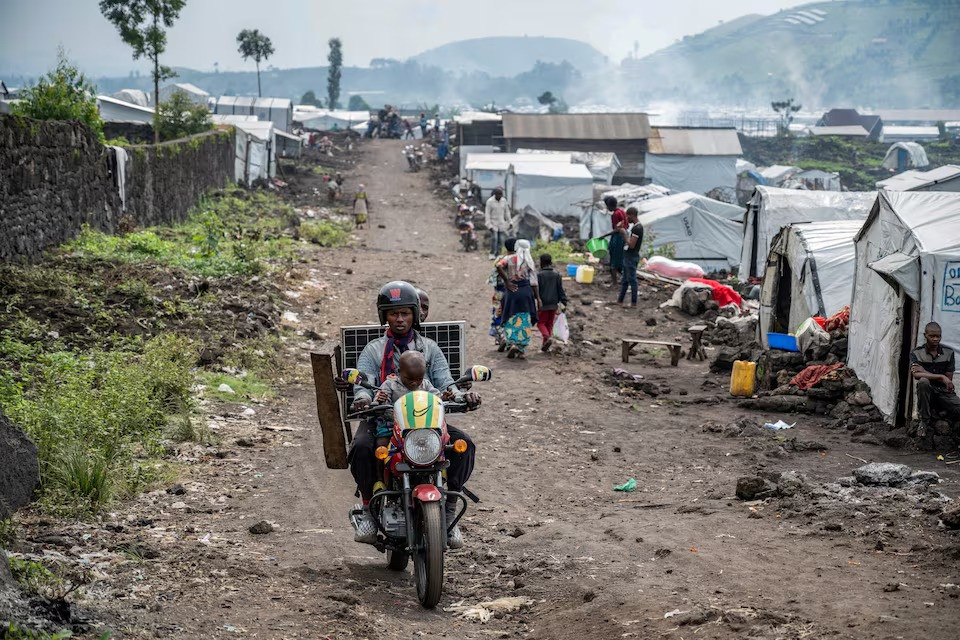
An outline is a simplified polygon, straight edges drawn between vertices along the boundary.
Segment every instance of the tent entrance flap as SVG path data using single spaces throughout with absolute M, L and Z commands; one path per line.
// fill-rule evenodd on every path
M 919 300 L 920 294 L 920 277 L 918 261 L 916 257 L 897 251 L 870 263 L 868 267 L 876 272 L 893 286 L 901 288 L 906 296 L 914 300 Z

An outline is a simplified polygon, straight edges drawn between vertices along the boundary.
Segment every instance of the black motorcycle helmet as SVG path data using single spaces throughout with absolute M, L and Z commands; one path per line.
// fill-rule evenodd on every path
M 413 312 L 413 326 L 415 330 L 421 328 L 421 310 L 417 289 L 409 283 L 404 281 L 394 281 L 386 284 L 380 289 L 377 300 L 377 309 L 381 326 L 387 325 L 386 314 L 388 310 L 403 308 L 411 308 Z

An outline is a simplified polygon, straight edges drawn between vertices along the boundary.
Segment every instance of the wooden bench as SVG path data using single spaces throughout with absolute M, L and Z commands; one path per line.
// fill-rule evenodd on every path
M 708 327 L 705 325 L 695 325 L 688 328 L 688 332 L 691 338 L 691 346 L 687 355 L 687 359 L 691 360 L 695 357 L 701 360 L 706 360 L 706 353 L 701 341 L 702 339 L 702 335 Z
M 681 345 L 678 343 L 653 340 L 624 338 L 622 341 L 622 361 L 627 364 L 631 354 L 638 345 L 650 345 L 667 348 L 671 354 L 671 366 L 677 366 L 681 356 Z

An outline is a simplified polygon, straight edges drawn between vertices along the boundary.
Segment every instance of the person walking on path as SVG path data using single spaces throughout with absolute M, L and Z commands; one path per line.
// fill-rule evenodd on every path
M 604 198 L 604 203 L 611 215 L 612 230 L 608 246 L 609 265 L 613 286 L 618 284 L 623 261 L 623 249 L 625 242 L 625 232 L 627 225 L 626 212 L 618 206 L 618 202 L 615 196 L 608 196 Z
M 639 266 L 641 246 L 643 241 L 643 227 L 638 221 L 638 212 L 635 207 L 631 207 L 626 210 L 627 221 L 630 226 L 629 231 L 625 232 L 626 238 L 626 243 L 624 248 L 622 265 L 623 270 L 618 302 L 626 307 L 625 297 L 629 286 L 631 293 L 630 308 L 636 308 L 638 297 L 638 286 L 637 270 Z
M 355 224 L 356 229 L 361 229 L 367 221 L 370 210 L 368 197 L 363 184 L 359 184 L 356 191 L 353 203 Z
M 553 327 L 560 307 L 567 305 L 567 298 L 562 285 L 562 277 L 553 268 L 552 258 L 549 254 L 545 253 L 540 256 L 540 271 L 537 278 L 540 299 L 541 303 L 538 315 L 538 328 L 542 337 L 542 351 L 548 351 L 552 343 Z
M 424 112 L 421 112 L 419 118 L 419 125 L 422 133 L 422 137 L 426 138 L 427 129 L 428 121 Z
M 526 240 L 516 240 L 516 252 L 501 259 L 496 263 L 498 272 L 505 283 L 506 291 L 504 299 L 502 317 L 508 358 L 526 359 L 524 353 L 530 341 L 533 323 L 533 319 L 537 318 L 540 307 L 539 286 L 536 277 L 536 268 L 530 250 L 530 243 Z
M 491 318 L 489 335 L 494 338 L 500 352 L 505 351 L 506 347 L 502 321 L 503 303 L 506 287 L 495 265 L 488 282 L 494 289 L 492 300 Z M 515 250 L 516 238 L 508 238 L 504 244 L 508 255 L 512 254 Z
M 492 261 L 498 256 L 511 224 L 509 207 L 503 195 L 502 187 L 495 187 L 492 195 L 486 202 L 484 214 L 485 225 L 490 233 L 490 248 L 489 257 Z

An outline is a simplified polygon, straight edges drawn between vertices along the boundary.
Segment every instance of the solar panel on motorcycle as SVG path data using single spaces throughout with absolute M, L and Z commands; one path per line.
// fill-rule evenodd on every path
M 462 374 L 466 361 L 465 322 L 438 322 L 424 323 L 420 331 L 421 335 L 436 342 L 447 359 L 453 378 L 457 378 Z M 341 327 L 341 337 L 343 368 L 354 368 L 364 347 L 371 341 L 383 336 L 385 328 L 377 325 Z M 348 408 L 353 401 L 353 394 L 351 390 L 343 395 L 343 407 L 345 416 Z

